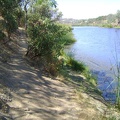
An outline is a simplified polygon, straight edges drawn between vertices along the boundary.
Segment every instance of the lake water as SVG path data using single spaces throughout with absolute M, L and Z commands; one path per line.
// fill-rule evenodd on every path
M 103 96 L 106 100 L 113 101 L 115 100 L 115 96 L 114 92 L 115 92 L 116 81 L 114 81 L 115 75 L 116 73 L 117 75 L 116 68 L 116 62 L 119 62 L 120 58 L 120 29 L 109 28 L 91 27 L 73 27 L 73 30 L 74 36 L 76 39 L 77 40 L 76 43 L 70 46 L 69 45 L 68 51 L 74 55 L 74 57 L 76 60 L 84 62 L 89 67 L 93 74 L 97 76 L 98 82 L 98 88 L 103 92 Z

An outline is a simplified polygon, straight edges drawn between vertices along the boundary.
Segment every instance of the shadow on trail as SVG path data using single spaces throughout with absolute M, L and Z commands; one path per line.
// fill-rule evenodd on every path
M 73 108 L 77 108 L 78 105 L 72 101 L 72 96 L 74 96 L 74 93 L 72 89 L 71 89 L 63 83 L 59 81 L 46 76 L 38 69 L 34 67 L 33 67 L 29 64 L 28 63 L 24 55 L 25 55 L 27 44 L 26 46 L 25 36 L 23 36 L 22 31 L 18 39 L 17 37 L 16 43 L 17 47 L 16 46 L 12 46 L 15 47 L 14 52 L 11 57 L 11 60 L 6 62 L 6 63 L 0 61 L 0 83 L 10 89 L 10 93 L 13 101 L 8 103 L 10 107 L 10 113 L 11 119 L 16 120 L 34 120 L 49 120 L 64 119 L 72 119 L 72 118 L 76 119 L 78 111 Z
M 103 92 L 98 86 L 92 85 L 94 84 L 90 82 L 89 79 L 86 78 L 77 73 L 76 75 L 76 73 L 72 73 L 69 71 L 68 70 L 69 75 L 67 75 L 68 78 L 70 83 L 72 83 L 69 85 L 72 85 L 77 89 L 84 92 L 88 94 L 95 99 L 100 101 L 107 105 L 107 102 L 106 102 L 104 97 L 102 97 Z
M 6 75 L 6 77 L 7 78 L 3 79 L 5 87 L 6 86 L 12 91 L 11 94 L 13 101 L 9 103 L 9 104 L 11 108 L 10 115 L 11 115 L 13 119 L 17 120 L 22 119 L 26 120 L 27 118 L 32 119 L 47 120 L 48 118 L 52 120 L 58 118 L 62 119 L 68 116 L 72 118 L 74 115 L 74 119 L 77 113 L 75 109 L 72 114 L 71 109 L 73 109 L 75 107 L 71 101 L 71 96 L 74 96 L 73 90 L 72 90 L 69 88 L 63 83 L 59 82 L 59 81 L 48 77 L 43 74 L 42 73 L 40 70 L 34 67 L 31 67 L 23 58 L 18 55 L 17 55 L 12 58 L 13 59 L 12 62 L 6 64 L 6 67 L 4 67 Z M 5 74 L 2 73 L 1 74 L 5 77 Z

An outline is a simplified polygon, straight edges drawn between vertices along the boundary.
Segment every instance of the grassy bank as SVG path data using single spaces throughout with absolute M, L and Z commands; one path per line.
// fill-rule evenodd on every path
M 97 82 L 96 77 L 92 75 L 89 69 L 85 64 L 74 59 L 71 55 L 66 55 L 64 52 L 63 59 L 63 65 L 60 72 L 61 72 L 62 75 L 66 78 L 66 77 L 69 78 L 70 78 L 70 77 L 69 73 L 74 74 L 78 74 L 84 77 L 87 81 L 86 82 L 91 84 L 93 87 L 93 88 L 98 89 L 96 88 Z M 73 83 L 75 82 L 79 83 L 84 82 L 78 79 L 77 80 L 71 79 Z
M 60 75 L 62 75 L 64 79 L 64 81 L 63 82 L 69 85 L 74 87 L 76 89 L 76 93 L 78 96 L 78 100 L 81 104 L 81 101 L 83 101 L 83 98 L 85 103 L 84 104 L 89 106 L 89 103 L 91 103 L 86 100 L 88 99 L 84 99 L 82 94 L 85 93 L 89 96 L 88 98 L 92 97 L 94 100 L 92 101 L 96 100 L 99 101 L 105 105 L 107 110 L 108 111 L 104 110 L 104 106 L 103 108 L 100 108 L 105 111 L 104 114 L 99 115 L 95 116 L 92 116 L 96 118 L 94 119 L 103 120 L 118 120 L 118 117 L 120 117 L 113 114 L 111 113 L 116 113 L 116 110 L 118 114 L 119 112 L 119 110 L 115 108 L 115 105 L 112 105 L 103 99 L 105 98 L 102 97 L 102 93 L 97 87 L 97 81 L 96 77 L 92 75 L 88 67 L 83 63 L 79 62 L 72 57 L 73 56 L 65 55 L 64 53 L 64 66 L 63 64 L 62 68 L 60 72 Z

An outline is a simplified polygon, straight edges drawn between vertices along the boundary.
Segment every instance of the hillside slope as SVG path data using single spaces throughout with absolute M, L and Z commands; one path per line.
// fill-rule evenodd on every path
M 87 94 L 83 92 L 78 93 L 74 87 L 69 85 L 62 82 L 62 78 L 51 78 L 41 72 L 37 67 L 31 66 L 29 62 L 25 56 L 25 53 L 27 49 L 27 43 L 25 35 L 23 29 L 19 29 L 19 33 L 16 37 L 15 35 L 14 42 L 8 45 L 12 47 L 13 52 L 9 52 L 7 57 L 3 57 L 2 54 L 3 54 L 3 50 L 1 50 L 0 59 L 0 73 L 1 85 L 3 85 L 7 93 L 7 95 L 5 92 L 0 94 L 0 96 L 3 94 L 7 96 L 6 101 L 7 101 L 6 105 L 8 105 L 9 109 L 9 110 L 6 115 L 5 113 L 1 111 L 1 116 L 2 116 L 7 120 L 97 120 L 102 120 L 106 119 L 105 116 L 111 116 L 112 112 L 114 117 L 115 116 L 120 119 L 120 117 L 119 113 L 112 110 L 109 110 L 106 105 L 99 101 L 91 97 Z M 79 75 L 79 79 L 83 79 L 80 77 Z

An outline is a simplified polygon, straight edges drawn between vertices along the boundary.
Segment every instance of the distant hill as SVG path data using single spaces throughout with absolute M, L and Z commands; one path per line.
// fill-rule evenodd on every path
M 100 16 L 96 18 L 84 19 L 74 19 L 70 18 L 72 19 L 65 18 L 61 19 L 60 22 L 66 24 L 68 24 L 74 26 L 94 26 L 109 27 L 120 27 L 119 23 L 120 25 L 120 10 L 118 10 L 116 14 L 111 14 L 104 16 Z

